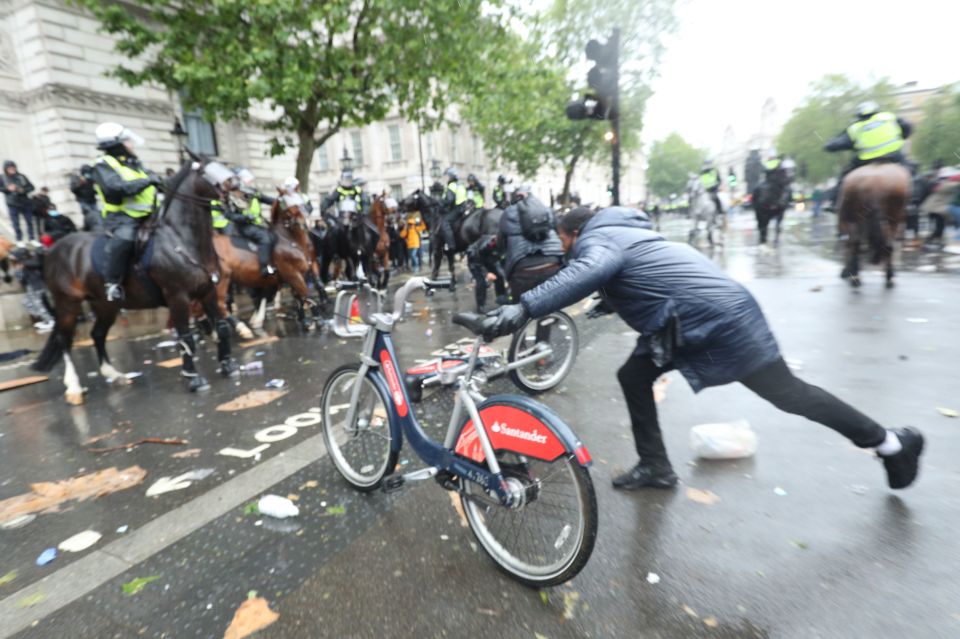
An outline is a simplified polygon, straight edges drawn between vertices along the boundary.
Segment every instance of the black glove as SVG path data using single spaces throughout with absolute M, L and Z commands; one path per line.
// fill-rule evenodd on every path
M 601 296 L 597 298 L 600 302 L 590 309 L 586 314 L 587 318 L 594 319 L 606 315 L 615 313 L 616 311 L 612 308 L 604 297 Z
M 484 329 L 483 336 L 486 341 L 492 341 L 498 337 L 511 334 L 520 329 L 529 317 L 528 313 L 522 304 L 511 304 L 492 310 L 487 313 L 487 318 L 484 322 Z
M 158 174 L 154 172 L 150 171 L 148 174 L 148 179 L 151 186 L 160 187 L 165 186 L 165 179 Z

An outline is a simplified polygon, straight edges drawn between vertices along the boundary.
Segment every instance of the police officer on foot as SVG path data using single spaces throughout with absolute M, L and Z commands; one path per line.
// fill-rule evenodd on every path
M 122 125 L 114 122 L 107 122 L 98 126 L 95 132 L 97 146 L 103 153 L 94 164 L 92 174 L 98 196 L 102 203 L 101 209 L 108 238 L 106 243 L 104 272 L 106 301 L 121 301 L 124 296 L 122 285 L 140 226 L 153 211 L 157 195 L 157 187 L 163 183 L 162 177 L 144 168 L 135 152 L 135 148 L 145 143 L 141 137 Z
M 443 193 L 442 204 L 442 217 L 441 221 L 442 235 L 441 241 L 445 241 L 450 248 L 454 248 L 456 243 L 453 228 L 454 223 L 464 211 L 464 206 L 467 200 L 467 189 L 459 180 L 459 174 L 455 168 L 451 167 L 444 172 L 447 182 Z
M 885 466 L 890 488 L 907 488 L 917 476 L 924 438 L 916 428 L 889 430 L 826 391 L 796 378 L 784 361 L 759 305 L 746 289 L 725 274 L 706 257 L 686 245 L 666 241 L 661 235 L 646 229 L 638 211 L 623 207 L 610 207 L 597 213 L 585 208 L 575 209 L 559 220 L 558 233 L 569 258 L 567 266 L 545 282 L 521 295 L 520 302 L 488 312 L 484 334 L 487 340 L 517 331 L 529 317 L 540 318 L 570 305 L 600 290 L 608 307 L 641 335 L 636 348 L 617 373 L 630 414 L 638 461 L 631 470 L 613 479 L 614 488 L 673 487 L 678 481 L 666 453 L 658 421 L 652 385 L 664 373 L 676 368 L 696 391 L 737 381 L 785 412 L 800 415 L 831 428 L 861 448 L 874 450 Z

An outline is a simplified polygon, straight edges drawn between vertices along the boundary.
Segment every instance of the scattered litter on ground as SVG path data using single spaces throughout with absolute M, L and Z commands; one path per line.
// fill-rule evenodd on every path
M 574 612 L 576 608 L 576 604 L 580 597 L 580 593 L 576 591 L 569 592 L 563 592 L 564 605 L 563 620 L 572 620 L 574 617 Z
M 116 533 L 120 534 L 124 534 L 129 529 L 129 525 L 122 525 L 116 529 Z
M 100 448 L 92 448 L 88 449 L 89 452 L 98 453 L 103 453 L 115 451 L 132 449 L 144 444 L 186 445 L 189 441 L 177 438 L 156 438 L 151 437 L 140 439 L 139 441 L 110 447 Z
M 300 490 L 317 487 L 320 483 L 316 480 L 307 480 L 297 489 Z
M 926 318 L 918 317 L 913 317 L 909 318 L 906 318 L 906 321 L 912 323 L 927 323 L 930 321 Z
M 425 334 L 427 337 L 431 337 L 433 334 L 433 330 L 428 328 L 427 330 L 426 328 Z
M 22 598 L 16 602 L 16 607 L 21 609 L 34 606 L 42 602 L 46 599 L 46 594 L 38 592 Z
M 139 466 L 132 466 L 122 470 L 112 467 L 100 471 L 55 482 L 39 482 L 31 485 L 31 492 L 0 501 L 0 525 L 13 523 L 13 520 L 35 513 L 56 512 L 64 502 L 72 500 L 83 501 L 130 488 L 143 482 L 147 472 Z
M 753 456 L 757 449 L 757 437 L 746 420 L 738 420 L 731 423 L 714 423 L 697 425 L 690 429 L 690 444 L 695 454 L 699 457 L 706 459 L 735 459 Z
M 346 513 L 344 505 L 337 505 L 335 506 L 328 506 L 326 509 L 326 513 L 329 515 L 342 515 Z
M 440 536 L 441 540 L 446 541 L 450 540 L 449 539 L 449 536 L 445 534 L 441 534 Z
M 950 408 L 942 407 L 938 407 L 937 409 L 939 413 L 947 417 L 953 418 L 957 418 L 960 414 L 958 411 Z
M 10 571 L 0 577 L 0 586 L 3 586 L 15 580 L 17 576 L 17 571 Z
M 160 342 L 156 344 L 156 349 L 176 348 L 178 343 L 174 340 L 166 340 Z
M 547 591 L 545 590 L 540 590 L 539 592 L 541 600 L 543 604 L 549 604 L 549 595 Z
M 291 493 L 290 493 L 285 497 L 289 500 L 294 502 L 299 501 L 300 497 L 299 495 Z
M 689 606 L 685 604 L 682 606 L 682 610 L 687 614 L 695 618 L 699 618 L 699 616 L 694 609 L 693 609 Z
M 214 473 L 214 468 L 199 469 L 192 470 L 175 477 L 160 477 L 146 492 L 147 497 L 157 496 L 165 493 L 187 488 L 195 481 L 199 481 Z
M 779 496 L 787 496 L 787 491 L 782 488 L 778 486 L 773 489 L 774 493 Z
M 261 497 L 257 503 L 258 510 L 261 514 L 280 519 L 284 519 L 290 517 L 298 517 L 300 510 L 290 499 L 271 494 Z
M 658 574 L 652 572 L 648 572 L 646 579 L 647 582 L 654 585 L 660 583 L 661 579 Z
M 698 503 L 708 505 L 712 505 L 722 500 L 719 496 L 708 490 L 703 490 L 691 487 L 688 487 L 685 492 L 687 498 Z
M 143 362 L 144 365 L 151 365 L 153 364 L 153 360 L 147 359 L 143 360 Z
M 179 451 L 171 454 L 171 457 L 176 458 L 189 458 L 198 456 L 202 451 L 198 448 L 193 448 L 182 451 Z
M 712 617 L 707 617 L 703 619 L 703 623 L 709 628 L 714 628 L 718 627 L 719 623 L 716 618 L 711 616 Z
M 263 362 L 259 360 L 256 360 L 251 362 L 241 365 L 240 370 L 243 372 L 248 373 L 263 372 Z
M 221 404 L 216 407 L 216 411 L 224 411 L 228 412 L 248 409 L 265 405 L 287 394 L 288 391 L 274 390 L 253 390 L 228 402 Z
M 37 558 L 35 562 L 37 566 L 44 566 L 50 563 L 55 560 L 57 556 L 57 552 L 56 548 L 51 547 L 44 550 Z
M 283 379 L 276 378 L 268 381 L 265 385 L 265 387 L 275 389 L 280 389 L 284 387 L 286 383 Z
M 797 548 L 800 549 L 804 549 L 804 550 L 809 548 L 809 546 L 806 542 L 799 540 L 791 540 L 791 544 Z
M 127 596 L 131 596 L 136 594 L 143 590 L 145 586 L 152 582 L 160 579 L 161 575 L 150 575 L 152 576 L 136 578 L 126 583 L 121 586 L 123 594 Z
M 256 596 L 256 592 L 252 591 L 248 595 L 248 599 L 241 604 L 236 611 L 231 622 L 224 635 L 224 639 L 243 639 L 279 620 L 279 614 L 270 609 L 269 604 L 266 599 Z
M 96 544 L 102 537 L 101 533 L 91 530 L 86 530 L 67 539 L 58 544 L 58 549 L 65 552 L 80 552 Z
M 869 489 L 866 485 L 855 484 L 850 486 L 851 491 L 855 494 L 859 495 L 863 495 L 867 493 Z
M 263 522 L 263 520 L 256 520 L 254 523 L 255 526 L 262 526 Z

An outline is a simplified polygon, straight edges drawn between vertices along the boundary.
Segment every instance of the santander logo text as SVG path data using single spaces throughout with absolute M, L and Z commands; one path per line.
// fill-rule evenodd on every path
M 539 434 L 538 430 L 526 431 L 518 428 L 514 428 L 498 422 L 495 422 L 490 428 L 493 433 L 497 433 L 509 437 L 516 438 L 541 444 L 547 443 L 547 435 Z

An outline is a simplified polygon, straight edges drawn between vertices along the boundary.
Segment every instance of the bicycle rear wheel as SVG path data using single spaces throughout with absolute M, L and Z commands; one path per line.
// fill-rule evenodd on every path
M 399 452 L 392 450 L 392 439 L 387 408 L 387 401 L 378 388 L 369 378 L 359 379 L 359 364 L 354 363 L 341 366 L 332 373 L 325 384 L 321 401 L 322 428 L 326 447 L 337 469 L 350 484 L 361 491 L 371 491 L 379 486 L 384 476 L 395 467 Z M 356 383 L 362 384 L 353 421 L 348 423 L 349 407 Z
M 514 384 L 531 394 L 537 394 L 554 388 L 564 379 L 573 367 L 578 349 L 579 340 L 578 331 L 573 319 L 565 313 L 558 311 L 540 319 L 531 319 L 513 336 L 508 353 L 508 362 L 512 363 L 527 359 L 531 361 L 510 371 L 510 377 Z
M 497 458 L 508 485 L 522 497 L 516 508 L 491 504 L 479 485 L 465 481 L 461 499 L 468 522 L 479 543 L 502 571 L 518 581 L 536 589 L 563 584 L 581 571 L 591 555 L 597 534 L 598 512 L 595 492 L 588 470 L 577 463 L 573 455 L 565 455 L 552 462 L 531 459 L 510 451 L 497 451 Z

